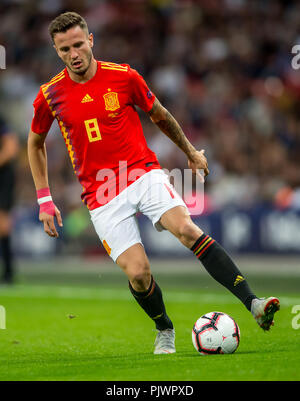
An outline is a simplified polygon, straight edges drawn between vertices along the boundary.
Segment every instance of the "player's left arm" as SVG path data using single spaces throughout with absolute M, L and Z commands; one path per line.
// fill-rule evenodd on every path
M 172 115 L 166 108 L 162 106 L 158 99 L 156 98 L 153 104 L 152 108 L 148 114 L 149 114 L 151 121 L 157 125 L 163 133 L 171 139 L 186 155 L 188 159 L 188 164 L 192 171 L 199 176 L 198 170 L 203 170 L 205 176 L 209 174 L 209 172 L 207 160 L 204 154 L 205 152 L 204 150 L 198 151 L 195 148 L 190 142 L 185 135 L 182 129 L 176 120 Z
M 2 144 L 0 152 L 0 167 L 1 167 L 8 163 L 16 157 L 18 153 L 19 149 L 19 143 L 16 134 L 12 133 L 9 132 L 2 136 Z

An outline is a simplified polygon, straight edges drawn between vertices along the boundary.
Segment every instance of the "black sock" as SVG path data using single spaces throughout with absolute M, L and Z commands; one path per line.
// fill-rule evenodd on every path
M 13 277 L 13 265 L 12 256 L 11 245 L 10 236 L 4 236 L 6 237 L 2 237 L 0 241 L 1 245 L 2 257 L 4 263 L 4 267 L 3 278 L 6 281 L 12 281 Z
M 134 289 L 129 281 L 129 286 L 130 290 L 134 297 L 147 314 L 155 323 L 157 330 L 173 329 L 173 325 L 171 321 L 167 315 L 165 307 L 163 300 L 162 293 L 158 285 L 151 275 L 151 281 L 150 286 L 148 290 L 144 292 L 138 292 Z
M 251 310 L 251 306 L 252 300 L 257 297 L 252 292 L 244 277 L 227 253 L 216 241 L 204 233 L 196 242 L 191 249 L 195 255 L 202 263 L 205 268 L 213 278 L 232 292 L 235 296 L 241 300 L 249 311 Z

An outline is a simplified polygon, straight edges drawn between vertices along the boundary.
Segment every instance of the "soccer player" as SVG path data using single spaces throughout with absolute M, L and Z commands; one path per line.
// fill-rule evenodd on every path
M 136 108 L 140 107 L 160 129 L 166 135 L 186 154 L 189 166 L 195 174 L 202 169 L 206 176 L 209 172 L 204 150 L 197 151 L 187 139 L 174 117 L 164 108 L 139 74 L 127 64 L 118 64 L 96 60 L 93 55 L 93 35 L 89 31 L 85 20 L 76 13 L 69 12 L 60 15 L 51 22 L 49 29 L 54 48 L 66 67 L 46 84 L 42 85 L 34 103 L 34 115 L 28 140 L 29 159 L 40 207 L 39 219 L 43 222 L 45 232 L 52 237 L 58 237 L 55 221 L 62 227 L 62 217 L 51 196 L 48 181 L 45 139 L 52 123 L 56 118 L 66 144 L 74 170 L 83 188 L 82 199 L 88 208 L 96 231 L 110 257 L 118 264 L 128 277 L 130 291 L 139 304 L 155 323 L 157 331 L 154 354 L 175 353 L 175 330 L 165 308 L 161 290 L 151 274 L 150 265 L 142 243 L 135 215 L 139 211 L 148 217 L 158 231 L 167 230 L 177 237 L 181 243 L 191 250 L 212 276 L 241 300 L 264 330 L 269 330 L 275 313 L 279 308 L 278 298 L 259 299 L 252 292 L 242 274 L 223 248 L 211 237 L 203 232 L 191 219 L 186 205 L 170 184 L 154 153 L 148 148 Z
M 12 284 L 14 279 L 13 254 L 11 244 L 11 239 L 12 221 L 10 212 L 13 206 L 14 199 L 15 179 L 13 161 L 17 155 L 19 146 L 18 145 L 18 141 L 16 136 L 7 126 L 4 121 L 0 117 L 0 236 L 1 252 L 3 263 L 3 273 L 0 281 L 5 284 Z

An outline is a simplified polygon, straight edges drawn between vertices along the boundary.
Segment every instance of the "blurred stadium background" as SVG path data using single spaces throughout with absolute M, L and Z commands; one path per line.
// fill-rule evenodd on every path
M 74 174 L 58 127 L 55 122 L 47 139 L 49 175 L 52 194 L 64 217 L 64 228 L 58 241 L 47 237 L 38 221 L 36 196 L 27 158 L 26 141 L 32 117 L 32 103 L 42 83 L 46 82 L 63 68 L 51 44 L 47 30 L 49 22 L 58 14 L 65 11 L 76 11 L 84 16 L 95 38 L 94 54 L 97 59 L 129 64 L 140 72 L 159 99 L 173 114 L 190 140 L 200 149 L 205 148 L 211 172 L 205 184 L 205 212 L 194 217 L 201 227 L 221 242 L 230 253 L 245 257 L 248 264 L 270 273 L 276 264 L 281 269 L 282 261 L 299 273 L 300 238 L 300 71 L 292 68 L 292 47 L 300 41 L 300 5 L 298 1 L 276 0 L 118 0 L 0 0 L 0 44 L 6 48 L 6 69 L 0 71 L 0 113 L 19 138 L 22 147 L 16 161 L 17 177 L 16 202 L 13 212 L 14 220 L 13 243 L 21 271 L 36 265 L 45 269 L 50 261 L 66 258 L 70 261 L 55 270 L 60 271 L 65 266 L 82 268 L 82 260 L 95 262 L 98 267 L 112 266 L 91 225 L 88 212 L 80 199 L 81 188 Z M 169 170 L 187 167 L 186 157 L 150 122 L 147 116 L 141 114 L 145 134 L 151 149 L 157 153 L 162 166 Z M 187 265 L 192 255 L 178 243 L 174 255 L 174 240 L 168 233 L 156 234 L 151 224 L 140 216 L 140 227 L 147 251 L 157 265 L 172 251 L 172 256 L 185 258 Z M 288 264 L 285 256 L 293 256 L 292 264 Z M 178 270 L 183 262 L 177 262 Z

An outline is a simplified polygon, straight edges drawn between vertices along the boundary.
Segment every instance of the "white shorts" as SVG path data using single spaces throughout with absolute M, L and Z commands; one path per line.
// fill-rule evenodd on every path
M 182 206 L 186 207 L 185 203 L 170 183 L 168 177 L 160 168 L 146 173 L 119 194 L 107 204 L 96 209 L 90 211 L 91 219 L 98 235 L 104 247 L 114 262 L 126 250 L 136 243 L 142 243 L 136 216 L 136 213 L 140 212 L 149 218 L 156 229 L 161 232 L 164 229 L 159 222 L 162 215 L 167 211 L 177 206 Z

